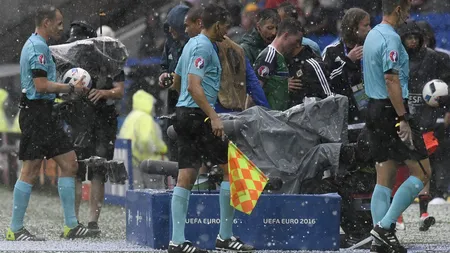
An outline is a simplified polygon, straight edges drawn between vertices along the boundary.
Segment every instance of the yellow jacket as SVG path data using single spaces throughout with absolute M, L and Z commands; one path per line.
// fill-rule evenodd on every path
M 6 117 L 6 115 L 4 109 L 4 103 L 7 99 L 8 97 L 8 93 L 6 90 L 2 89 L 0 89 L 0 132 L 8 132 L 9 130 L 9 125 L 8 120 Z
M 154 106 L 154 97 L 150 94 L 142 90 L 138 90 L 133 96 L 133 109 L 126 118 L 122 126 L 119 134 L 119 138 L 128 139 L 132 140 L 132 150 L 134 167 L 142 161 L 146 159 L 163 160 L 163 155 L 167 153 L 167 147 L 162 139 L 162 135 L 160 127 L 154 120 L 151 114 Z

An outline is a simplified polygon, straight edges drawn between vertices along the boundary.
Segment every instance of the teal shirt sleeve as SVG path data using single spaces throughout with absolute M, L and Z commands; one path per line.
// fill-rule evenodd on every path
M 196 47 L 192 52 L 189 61 L 188 70 L 188 74 L 193 74 L 198 76 L 203 79 L 205 75 L 206 71 L 206 66 L 211 63 L 211 53 L 208 53 L 208 51 L 200 47 Z
M 399 57 L 400 57 L 401 44 L 401 40 L 399 39 L 392 38 L 384 41 L 383 46 L 382 56 L 383 62 L 383 72 L 385 73 L 391 70 L 395 73 L 399 73 L 401 68 L 400 61 Z
M 48 65 L 50 59 L 48 59 L 49 55 L 49 50 L 47 46 L 42 44 L 34 44 L 33 46 L 29 47 L 28 52 L 30 68 L 32 70 L 42 70 L 48 72 L 49 72 Z

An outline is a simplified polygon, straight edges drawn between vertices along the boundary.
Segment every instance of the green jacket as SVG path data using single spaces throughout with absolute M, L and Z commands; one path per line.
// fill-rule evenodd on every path
M 240 46 L 244 49 L 244 52 L 246 56 L 249 60 L 251 64 L 254 64 L 258 56 L 261 52 L 263 50 L 268 46 L 258 32 L 255 27 L 250 33 L 245 34 L 240 42 Z
M 254 69 L 260 81 L 263 85 L 263 89 L 270 106 L 274 110 L 284 111 L 289 108 L 289 101 L 290 99 L 288 89 L 289 70 L 284 56 L 277 51 L 272 45 L 270 45 L 260 53 L 254 64 Z

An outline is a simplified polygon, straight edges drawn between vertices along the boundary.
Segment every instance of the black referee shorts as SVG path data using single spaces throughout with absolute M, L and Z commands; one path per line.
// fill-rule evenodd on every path
M 198 169 L 202 166 L 202 161 L 210 161 L 213 165 L 226 164 L 228 161 L 228 141 L 225 141 L 213 134 L 210 121 L 205 122 L 207 115 L 199 108 L 194 108 L 178 107 L 176 110 L 176 121 L 174 125 L 174 128 L 177 134 L 178 144 L 178 156 L 179 168 L 193 168 Z
M 397 133 L 397 128 L 394 126 L 398 123 L 397 114 L 389 99 L 381 100 L 369 99 L 366 122 L 366 126 L 368 130 L 370 143 L 369 146 L 375 162 L 385 162 L 389 160 L 394 160 L 398 162 L 402 162 L 406 160 L 422 160 L 429 157 L 426 149 L 421 131 L 414 119 L 409 122 L 412 132 L 412 138 L 415 149 L 411 150 L 400 138 Z M 404 107 L 408 108 L 406 102 Z
M 73 150 L 73 145 L 64 130 L 61 122 L 52 116 L 53 105 L 53 101 L 45 100 L 31 100 L 25 99 L 23 108 L 20 110 L 19 119 L 19 123 L 21 131 L 21 135 L 19 151 L 19 159 L 24 161 L 29 160 L 43 159 L 44 157 L 48 159 L 68 152 Z

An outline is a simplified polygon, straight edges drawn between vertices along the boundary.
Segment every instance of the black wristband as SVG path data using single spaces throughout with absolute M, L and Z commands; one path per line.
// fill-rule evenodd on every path
M 74 84 L 70 83 L 69 82 L 70 91 L 69 89 L 69 94 L 74 92 L 75 90 Z

